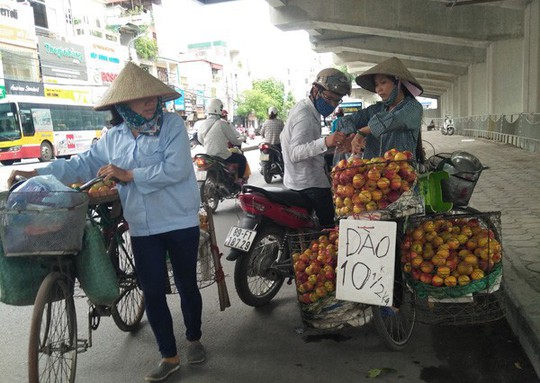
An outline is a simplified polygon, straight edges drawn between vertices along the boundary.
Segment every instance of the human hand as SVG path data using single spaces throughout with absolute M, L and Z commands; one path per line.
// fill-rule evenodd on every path
M 109 164 L 102 167 L 98 170 L 98 176 L 103 176 L 105 180 L 113 179 L 117 181 L 125 183 L 133 181 L 133 174 L 131 170 L 126 170 L 118 167 L 112 164 Z
M 37 175 L 37 171 L 35 170 L 27 171 L 17 170 L 13 170 L 7 180 L 8 188 L 12 188 L 10 187 L 15 183 L 19 181 L 17 178 L 19 177 L 23 177 L 26 179 L 28 179 Z
M 339 146 L 344 142 L 345 142 L 346 137 L 344 133 L 340 132 L 335 132 L 325 138 L 325 143 L 327 147 L 334 147 Z
M 355 134 L 353 139 L 351 143 L 353 153 L 358 154 L 362 151 L 365 145 L 365 137 L 359 134 Z
M 355 136 L 355 134 L 354 133 L 345 137 L 345 140 L 339 145 L 338 145 L 337 149 L 339 153 L 350 153 L 352 150 L 352 142 Z

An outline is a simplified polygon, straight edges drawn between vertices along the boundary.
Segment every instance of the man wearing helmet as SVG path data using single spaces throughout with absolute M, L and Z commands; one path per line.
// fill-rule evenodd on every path
M 389 149 L 395 148 L 401 151 L 407 150 L 412 152 L 418 160 L 422 160 L 422 156 L 420 132 L 423 110 L 422 106 L 416 99 L 423 91 L 422 87 L 399 59 L 393 57 L 382 62 L 357 77 L 355 82 L 363 88 L 379 95 L 382 101 L 361 110 L 353 114 L 342 117 L 338 123 L 338 129 L 348 134 L 357 133 L 349 136 L 352 141 L 352 152 L 359 153 L 363 148 L 364 152 L 363 157 L 367 159 L 380 156 Z
M 281 119 L 277 118 L 278 112 L 276 107 L 273 106 L 268 109 L 268 118 L 263 124 L 261 130 L 261 135 L 264 142 L 271 144 L 280 146 L 280 135 L 284 127 L 284 123 Z
M 280 136 L 285 166 L 284 185 L 290 189 L 300 191 L 311 204 L 315 211 L 321 226 L 334 226 L 334 209 L 329 179 L 325 171 L 325 162 L 324 155 L 328 148 L 339 146 L 346 140 L 345 133 L 337 132 L 321 138 L 321 116 L 326 117 L 330 115 L 339 104 L 343 96 L 351 93 L 351 83 L 345 74 L 335 68 L 327 68 L 318 73 L 307 98 L 297 103 L 290 112 L 284 129 Z
M 210 100 L 206 109 L 207 115 L 207 119 L 202 121 L 198 129 L 198 139 L 203 145 L 207 154 L 222 158 L 225 162 L 238 164 L 238 177 L 243 179 L 246 168 L 246 159 L 242 154 L 229 152 L 229 142 L 233 145 L 241 145 L 242 141 L 238 138 L 234 129 L 228 122 L 222 119 L 223 105 L 221 100 L 216 98 Z

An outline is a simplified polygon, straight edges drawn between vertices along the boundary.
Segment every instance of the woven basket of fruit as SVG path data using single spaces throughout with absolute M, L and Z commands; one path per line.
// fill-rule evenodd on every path
M 336 216 L 341 217 L 352 216 L 356 218 L 363 218 L 377 213 L 383 219 L 396 218 L 414 214 L 420 214 L 424 212 L 423 200 L 417 184 L 417 173 L 412 160 L 412 152 L 399 152 L 394 148 L 385 153 L 383 157 L 379 157 L 367 160 L 352 156 L 349 160 L 341 160 L 333 169 L 331 174 L 334 204 Z
M 500 212 L 478 213 L 467 213 L 456 211 L 446 213 L 412 218 L 401 244 L 401 263 L 408 283 L 415 291 L 417 298 L 417 308 L 421 317 L 420 321 L 427 323 L 470 324 L 494 320 L 503 316 L 500 288 L 502 277 L 502 248 L 500 230 Z
M 369 306 L 353 302 L 337 300 L 335 296 L 335 287 L 338 241 L 338 228 L 335 229 L 297 234 L 288 236 L 288 243 L 292 256 L 298 298 L 302 320 L 309 327 L 320 329 L 333 329 L 343 327 L 347 325 L 356 327 L 367 323 L 371 317 Z

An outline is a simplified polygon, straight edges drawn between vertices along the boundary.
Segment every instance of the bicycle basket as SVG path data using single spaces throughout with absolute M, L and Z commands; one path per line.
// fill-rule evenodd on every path
M 0 197 L 0 234 L 6 256 L 64 255 L 77 253 L 82 247 L 82 241 L 88 206 L 88 196 L 84 193 L 67 191 L 53 192 L 48 191 L 43 193 L 15 192 Z
M 210 234 L 205 230 L 201 229 L 200 233 L 197 266 L 197 281 L 199 289 L 205 288 L 216 282 L 216 275 L 214 262 L 211 247 Z M 168 293 L 174 294 L 178 293 L 174 279 L 174 275 L 170 261 L 167 261 L 167 265 L 170 290 Z
M 312 231 L 298 234 L 288 234 L 288 246 L 293 258 L 295 275 L 295 279 L 302 321 L 308 327 L 320 329 L 335 329 L 347 326 L 357 327 L 368 323 L 371 318 L 371 311 L 368 305 L 347 301 L 342 301 L 335 298 L 335 270 L 337 258 L 337 247 L 332 247 L 337 239 L 337 230 Z M 317 282 L 312 284 L 309 280 L 313 276 L 317 277 Z M 318 254 L 325 254 L 325 259 L 317 259 Z M 316 250 L 317 246 L 321 249 L 325 246 L 322 252 Z M 302 268 L 298 265 L 303 262 Z M 331 252 L 327 253 L 330 246 Z
M 432 324 L 445 324 L 452 325 L 481 323 L 501 318 L 505 314 L 501 302 L 503 248 L 501 234 L 500 212 L 470 213 L 457 211 L 446 213 L 413 218 L 401 245 L 401 259 L 407 282 L 414 290 L 417 300 L 417 311 L 421 322 Z

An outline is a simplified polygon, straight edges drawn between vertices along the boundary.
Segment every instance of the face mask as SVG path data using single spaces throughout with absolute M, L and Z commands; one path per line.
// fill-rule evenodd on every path
M 386 107 L 390 106 L 396 101 L 398 94 L 398 90 L 400 86 L 400 82 L 398 82 L 394 87 L 388 99 L 383 101 L 383 103 Z
M 323 97 L 319 96 L 315 101 L 315 106 L 317 110 L 323 117 L 327 117 L 328 116 L 334 111 L 335 107 L 326 101 Z

